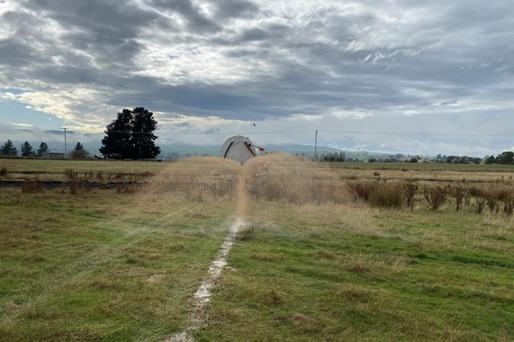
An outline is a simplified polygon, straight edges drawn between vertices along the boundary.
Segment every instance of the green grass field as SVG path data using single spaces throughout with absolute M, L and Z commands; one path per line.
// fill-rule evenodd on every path
M 81 188 L 73 193 L 68 187 L 25 192 L 19 187 L 0 188 L 0 341 L 162 341 L 189 328 L 195 295 L 231 226 L 238 215 L 253 227 L 238 234 L 228 257 L 228 265 L 218 280 L 199 327 L 189 335 L 196 341 L 509 341 L 514 339 L 514 217 L 503 211 L 502 201 L 477 213 L 478 199 L 474 197 L 457 212 L 451 196 L 435 211 L 418 191 L 412 211 L 407 205 L 396 209 L 373 205 L 355 196 L 347 184 L 362 182 L 382 183 L 408 181 L 424 186 L 445 186 L 449 181 L 460 186 L 511 191 L 511 168 L 433 169 L 427 167 L 402 170 L 403 165 L 341 165 L 314 164 L 278 154 L 252 160 L 244 168 L 216 158 L 201 158 L 169 163 L 89 161 L 0 160 L 7 173 L 0 180 L 21 176 L 63 180 L 66 168 L 82 174 L 148 174 L 134 190 Z M 244 192 L 238 187 L 240 176 L 245 184 Z

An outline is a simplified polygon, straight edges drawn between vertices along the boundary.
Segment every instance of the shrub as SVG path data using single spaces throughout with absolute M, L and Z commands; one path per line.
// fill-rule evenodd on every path
M 477 208 L 477 213 L 480 214 L 482 213 L 486 203 L 486 200 L 484 198 L 480 197 L 476 197 L 475 200 L 476 200 Z
M 509 216 L 513 214 L 514 208 L 514 195 L 513 197 L 511 193 L 510 196 L 504 199 L 503 204 L 504 202 L 504 212 Z
M 25 193 L 33 193 L 42 192 L 44 187 L 44 186 L 43 182 L 38 179 L 30 179 L 26 178 L 23 182 L 22 187 L 22 192 Z
M 8 173 L 8 169 L 6 167 L 2 167 L 0 170 L 0 177 L 7 177 Z
M 504 205 L 504 210 L 508 215 L 512 214 L 514 208 L 513 195 L 511 189 L 501 188 L 483 188 L 474 186 L 468 190 L 468 196 L 473 198 L 474 196 L 477 208 L 476 212 L 480 214 L 487 205 L 491 213 L 495 212 L 496 213 L 498 212 L 502 202 Z M 466 201 L 469 202 L 469 200 L 467 197 Z
M 138 188 L 137 184 L 132 182 L 127 182 L 125 183 L 123 182 L 118 184 L 116 189 L 117 193 L 126 193 L 131 194 L 137 192 Z
M 288 177 L 284 175 L 280 175 L 273 177 L 266 177 L 264 183 L 258 191 L 260 191 L 263 198 L 268 201 L 274 201 L 282 199 L 287 199 L 291 201 L 290 193 L 291 188 L 287 186 Z
M 64 174 L 65 179 L 72 180 L 74 180 L 78 178 L 78 173 L 72 169 L 70 168 L 66 168 Z
M 431 188 L 425 187 L 423 195 L 430 206 L 433 211 L 439 209 L 442 204 L 446 201 L 449 187 L 442 187 L 438 186 L 434 188 Z
M 414 198 L 418 190 L 418 186 L 415 184 L 408 182 L 410 183 L 406 183 L 403 185 L 404 189 L 405 197 L 407 206 L 411 209 L 411 212 L 413 210 L 414 206 Z
M 403 183 L 397 182 L 386 182 L 376 181 L 376 182 L 360 184 L 360 183 L 348 185 L 354 196 L 365 201 L 365 202 L 374 207 L 395 208 L 402 208 L 406 200 L 406 190 L 412 191 L 415 188 L 406 187 Z M 414 195 L 409 199 L 412 201 Z
M 455 198 L 456 202 L 456 211 L 458 211 L 462 208 L 462 204 L 465 197 L 466 192 L 460 185 L 454 187 L 448 188 L 449 192 L 449 195 Z
M 97 171 L 96 175 L 96 179 L 99 181 L 103 181 L 104 177 L 104 176 L 102 172 L 103 171 Z
M 377 182 L 373 189 L 371 193 L 370 200 L 371 205 L 376 207 L 393 208 L 402 208 L 405 201 L 405 198 L 403 184 L 398 182 Z
M 87 185 L 86 187 L 87 182 L 83 181 L 79 181 L 75 179 L 71 181 L 70 181 L 68 185 L 69 185 L 71 194 L 75 195 L 79 194 L 83 192 L 87 189 Z

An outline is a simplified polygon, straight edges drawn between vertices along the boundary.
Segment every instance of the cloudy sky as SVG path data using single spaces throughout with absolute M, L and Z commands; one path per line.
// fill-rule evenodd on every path
M 121 109 L 142 106 L 153 112 L 159 123 L 158 143 L 191 142 L 220 144 L 232 134 L 245 134 L 260 144 L 273 143 L 313 144 L 316 129 L 319 143 L 344 149 L 429 154 L 497 154 L 514 146 L 514 8 L 512 1 L 498 0 L 355 1 L 317 0 L 95 0 L 81 1 L 59 0 L 0 0 L 0 142 L 30 130 L 35 143 L 42 131 L 66 128 L 78 132 L 101 133 Z

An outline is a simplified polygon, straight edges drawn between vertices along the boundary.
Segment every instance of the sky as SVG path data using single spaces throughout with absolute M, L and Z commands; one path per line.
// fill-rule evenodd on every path
M 261 145 L 287 143 L 313 145 L 317 131 L 318 144 L 348 150 L 417 154 L 495 155 L 513 148 L 514 108 L 514 9 L 512 1 L 498 0 L 362 1 L 316 0 L 96 0 L 80 1 L 58 0 L 0 0 L 0 144 L 9 139 L 27 140 L 37 144 L 47 131 L 69 130 L 84 135 L 83 139 L 101 139 L 107 126 L 123 108 L 144 107 L 153 112 L 158 123 L 157 144 L 189 143 L 221 145 L 231 135 L 242 134 Z

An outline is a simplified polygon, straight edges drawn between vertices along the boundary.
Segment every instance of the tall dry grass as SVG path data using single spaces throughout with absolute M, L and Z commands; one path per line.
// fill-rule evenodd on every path
M 31 179 L 27 178 L 23 180 L 22 187 L 22 192 L 25 193 L 38 193 L 43 191 L 44 189 L 44 183 L 40 180 L 37 178 Z
M 137 200 L 135 204 L 137 211 L 152 212 L 165 212 L 167 217 L 173 216 L 178 211 L 189 211 L 188 215 L 195 217 L 202 217 L 202 208 L 209 206 L 214 208 L 218 206 L 223 207 L 232 206 L 234 212 L 237 199 L 238 181 L 241 168 L 238 164 L 232 161 L 214 157 L 197 157 L 171 163 L 146 181 L 136 195 Z
M 475 174 L 470 175 L 459 173 L 452 174 L 451 180 L 460 179 L 460 182 L 437 181 L 444 172 L 429 175 L 430 179 L 420 178 L 416 171 L 382 170 L 378 172 L 332 167 L 326 164 L 312 162 L 283 153 L 273 153 L 249 160 L 243 167 L 233 161 L 215 157 L 203 157 L 191 158 L 161 165 L 157 172 L 151 173 L 144 169 L 134 169 L 129 173 L 117 172 L 105 172 L 98 170 L 77 170 L 73 168 L 65 168 L 62 191 L 77 194 L 92 191 L 91 182 L 108 182 L 116 185 L 119 193 L 138 194 L 139 198 L 148 197 L 153 205 L 173 197 L 189 203 L 208 203 L 222 201 L 229 201 L 237 203 L 235 208 L 236 216 L 243 217 L 250 202 L 268 201 L 282 204 L 287 203 L 303 206 L 310 204 L 320 206 L 328 204 L 348 205 L 358 201 L 372 207 L 388 209 L 398 209 L 407 208 L 411 210 L 426 207 L 434 211 L 454 205 L 457 212 L 464 209 L 481 214 L 485 211 L 494 214 L 512 215 L 514 211 L 514 187 L 511 183 L 512 176 L 505 177 L 485 178 Z M 25 192 L 36 191 L 41 183 L 25 181 Z M 490 183 L 482 183 L 487 178 Z M 427 173 L 422 170 L 421 175 Z
M 337 175 L 328 168 L 320 168 L 319 165 L 293 156 L 279 153 L 268 155 L 252 159 L 243 167 L 243 174 L 250 199 L 257 201 L 263 200 L 284 202 L 302 205 L 312 203 L 318 204 L 331 203 L 345 204 L 350 201 L 348 190 L 343 182 L 339 181 Z
M 274 153 L 249 160 L 243 167 L 232 161 L 211 157 L 191 158 L 172 164 L 149 182 L 153 192 L 168 192 L 182 195 L 185 201 L 200 202 L 223 199 L 230 199 L 237 202 L 239 206 L 236 211 L 241 218 L 247 210 L 248 201 L 257 202 L 265 201 L 283 204 L 287 203 L 301 206 L 310 205 L 322 206 L 328 204 L 351 205 L 357 201 L 372 207 L 388 209 L 398 209 L 407 208 L 412 211 L 424 202 L 433 211 L 439 210 L 448 203 L 454 203 L 456 211 L 466 208 L 481 214 L 487 207 L 492 214 L 502 211 L 511 216 L 514 210 L 514 187 L 505 183 L 495 183 L 491 186 L 485 185 L 478 186 L 468 182 L 451 185 L 440 182 L 418 182 L 403 178 L 396 180 L 389 180 L 382 178 L 370 180 L 363 178 L 348 177 L 345 169 L 335 169 L 319 163 L 315 163 L 286 154 Z
M 353 181 L 348 183 L 347 186 L 356 200 L 361 200 L 371 206 L 380 208 L 399 209 L 406 207 L 413 211 L 416 201 L 416 196 L 419 190 L 419 186 L 411 181 L 398 180 L 394 181 L 387 181 L 383 179 L 379 179 L 374 181 Z

